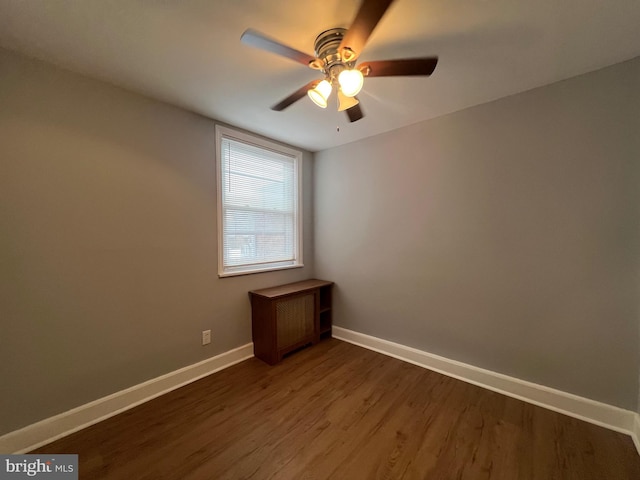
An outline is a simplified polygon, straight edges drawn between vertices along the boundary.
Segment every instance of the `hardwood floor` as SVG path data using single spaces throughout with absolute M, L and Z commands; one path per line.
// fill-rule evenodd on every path
M 333 339 L 296 353 L 272 368 L 255 357 L 41 448 L 33 453 L 79 453 L 80 479 L 286 479 L 464 479 L 607 480 L 640 478 L 640 459 L 629 437 L 559 414 Z

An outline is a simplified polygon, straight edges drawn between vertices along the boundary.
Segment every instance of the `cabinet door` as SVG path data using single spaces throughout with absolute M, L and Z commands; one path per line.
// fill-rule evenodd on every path
M 277 300 L 276 311 L 277 339 L 278 350 L 281 350 L 313 337 L 314 333 L 314 313 L 315 297 L 313 292 L 307 294 Z

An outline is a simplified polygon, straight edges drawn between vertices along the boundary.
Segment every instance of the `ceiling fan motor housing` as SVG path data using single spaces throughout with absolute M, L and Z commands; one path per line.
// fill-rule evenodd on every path
M 333 28 L 325 31 L 318 35 L 315 41 L 314 46 L 316 55 L 323 63 L 322 69 L 332 80 L 336 79 L 339 73 L 344 70 L 347 63 L 343 59 L 339 48 L 342 40 L 347 30 L 343 28 Z

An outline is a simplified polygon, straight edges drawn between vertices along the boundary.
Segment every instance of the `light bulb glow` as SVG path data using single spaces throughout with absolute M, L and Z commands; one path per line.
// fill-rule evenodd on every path
M 364 78 L 362 72 L 356 69 L 350 70 L 344 70 L 340 73 L 338 77 L 338 81 L 340 85 L 342 93 L 348 97 L 353 97 L 359 93 L 363 85 Z
M 332 86 L 327 80 L 323 80 L 314 88 L 307 91 L 308 95 L 315 104 L 322 108 L 327 108 L 327 100 L 330 95 L 332 90 Z

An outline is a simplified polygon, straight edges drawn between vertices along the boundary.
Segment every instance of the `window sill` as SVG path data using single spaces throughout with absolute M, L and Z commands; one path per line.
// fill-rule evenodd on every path
M 218 273 L 218 277 L 222 278 L 246 275 L 264 273 L 277 271 L 282 270 L 300 268 L 304 267 L 304 264 L 300 263 L 300 264 L 282 266 L 267 268 L 263 268 L 259 269 L 242 271 L 232 272 Z

